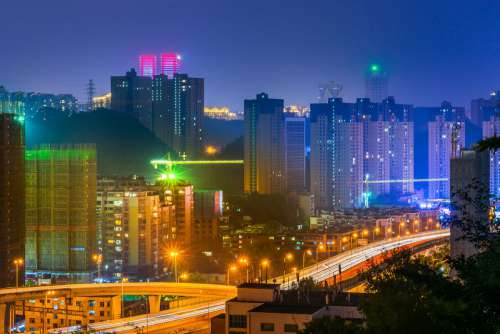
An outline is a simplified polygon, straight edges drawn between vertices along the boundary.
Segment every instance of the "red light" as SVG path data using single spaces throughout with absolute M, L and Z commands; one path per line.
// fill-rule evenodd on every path
M 157 74 L 156 73 L 157 60 L 156 55 L 146 54 L 144 55 L 140 55 L 139 58 L 139 70 L 140 76 L 145 76 L 152 77 Z
M 167 75 L 169 78 L 173 78 L 174 74 L 178 73 L 180 71 L 181 61 L 181 56 L 175 53 L 165 53 L 161 55 L 160 65 L 161 69 L 161 74 Z

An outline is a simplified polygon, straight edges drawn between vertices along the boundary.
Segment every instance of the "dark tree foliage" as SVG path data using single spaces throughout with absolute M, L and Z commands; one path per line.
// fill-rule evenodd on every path
M 481 152 L 482 151 L 487 151 L 485 150 L 494 151 L 500 149 L 500 137 L 495 136 L 493 137 L 487 138 L 480 141 L 476 144 L 476 150 Z
M 363 333 L 362 328 L 358 325 L 347 321 L 338 317 L 333 318 L 329 317 L 322 317 L 324 318 L 319 318 L 307 323 L 304 329 L 298 332 L 298 334 L 354 334 Z

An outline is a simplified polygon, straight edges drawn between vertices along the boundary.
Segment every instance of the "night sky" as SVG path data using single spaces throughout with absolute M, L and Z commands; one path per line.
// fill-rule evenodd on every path
M 136 67 L 139 53 L 160 53 L 166 51 L 177 51 L 183 55 L 185 73 L 206 78 L 206 105 L 226 105 L 241 111 L 244 98 L 254 97 L 257 92 L 266 91 L 273 97 L 285 98 L 285 104 L 307 104 L 315 100 L 318 82 L 334 80 L 344 85 L 343 95 L 348 101 L 364 94 L 364 71 L 371 62 L 379 62 L 390 75 L 389 91 L 398 101 L 418 105 L 435 105 L 446 99 L 468 107 L 471 98 L 487 96 L 490 90 L 500 88 L 500 1 L 424 0 L 407 1 L 313 0 L 177 0 L 138 1 L 118 0 L 27 0 L 3 2 L 1 7 L 0 26 L 2 33 L 0 55 L 0 84 L 11 90 L 71 93 L 80 98 L 84 98 L 84 87 L 89 78 L 95 79 L 98 94 L 109 90 L 109 76 L 122 74 L 132 66 Z

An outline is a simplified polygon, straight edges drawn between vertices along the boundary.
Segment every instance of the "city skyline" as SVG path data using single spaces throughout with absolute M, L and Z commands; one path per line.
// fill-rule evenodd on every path
M 445 1 L 436 5 L 430 1 L 393 6 L 388 0 L 362 6 L 344 2 L 334 4 L 324 1 L 306 7 L 294 0 L 284 9 L 276 3 L 267 3 L 263 6 L 231 3 L 224 1 L 209 5 L 197 1 L 174 5 L 168 4 L 157 5 L 157 9 L 174 9 L 176 15 L 169 15 L 168 23 L 159 21 L 164 10 L 156 10 L 145 16 L 133 17 L 138 23 L 129 28 L 109 20 L 114 16 L 119 23 L 133 16 L 134 7 L 125 1 L 120 7 L 104 4 L 97 13 L 92 11 L 93 3 L 77 4 L 75 10 L 81 13 L 77 21 L 60 14 L 63 7 L 56 0 L 49 12 L 44 4 L 34 4 L 26 13 L 29 24 L 20 24 L 6 19 L 5 24 L 17 31 L 5 41 L 12 46 L 0 56 L 0 71 L 4 74 L 1 83 L 11 90 L 36 91 L 74 94 L 83 102 L 85 84 L 90 78 L 94 79 L 99 94 L 109 91 L 108 77 L 138 65 L 138 54 L 159 54 L 173 50 L 183 56 L 183 72 L 207 79 L 207 105 L 228 105 L 234 110 L 243 111 L 242 99 L 253 97 L 251 92 L 266 91 L 290 103 L 304 105 L 316 101 L 318 83 L 334 80 L 343 86 L 342 96 L 349 100 L 364 96 L 364 72 L 375 62 L 387 71 L 389 79 L 389 94 L 397 97 L 398 101 L 423 106 L 439 104 L 443 99 L 468 107 L 470 99 L 486 95 L 497 87 L 500 68 L 493 60 L 499 45 L 494 13 L 496 4 Z M 44 36 L 51 34 L 58 40 L 69 37 L 61 25 L 67 27 L 76 43 L 70 47 L 41 42 Z M 326 12 L 343 12 L 334 20 L 315 20 Z M 246 24 L 256 19 L 262 27 L 261 31 L 245 28 Z M 193 23 L 187 26 L 180 19 L 189 13 Z M 19 4 L 7 4 L 7 11 L 20 10 Z M 248 43 L 261 55 L 255 58 L 255 52 L 247 53 Z M 90 26 L 85 19 L 91 15 L 96 15 Z M 100 50 L 99 56 L 90 54 L 91 50 Z M 459 19 L 465 15 L 475 19 L 469 20 Z M 196 33 L 203 27 L 203 37 Z M 356 25 L 351 24 L 348 18 L 355 19 Z M 36 48 L 37 57 L 31 57 Z M 44 80 L 49 74 L 53 80 Z

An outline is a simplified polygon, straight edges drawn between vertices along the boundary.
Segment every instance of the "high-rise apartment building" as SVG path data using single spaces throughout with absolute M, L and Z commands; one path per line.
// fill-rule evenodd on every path
M 135 118 L 145 127 L 151 130 L 153 129 L 152 118 L 152 79 L 147 76 L 138 76 L 135 69 L 130 69 L 125 76 L 111 76 L 111 108 L 112 110 L 126 113 Z
M 210 245 L 210 241 L 214 241 L 218 239 L 218 231 L 219 223 L 223 213 L 223 192 L 220 190 L 196 190 L 194 193 L 194 216 L 193 239 L 193 243 L 195 247 L 201 250 Z
M 174 206 L 174 219 L 169 229 L 167 226 L 167 248 L 179 248 L 188 249 L 192 244 L 194 240 L 194 191 L 192 185 L 181 181 L 177 181 L 170 185 L 165 191 L 165 205 L 170 206 Z
M 495 152 L 490 152 L 490 193 L 498 199 L 500 199 L 500 150 Z M 500 112 L 496 115 L 491 117 L 490 120 L 483 122 L 483 137 L 484 139 L 496 136 L 500 136 Z
M 328 82 L 319 84 L 318 89 L 318 103 L 328 103 L 329 98 L 330 99 L 339 98 L 342 91 L 343 87 L 342 85 L 337 83 L 334 81 L 330 81 Z
M 146 55 L 140 55 L 139 58 L 139 75 L 153 78 L 152 77 L 157 74 L 157 69 L 156 71 L 157 64 L 157 60 L 156 55 L 148 54 L 144 54 Z
M 103 271 L 106 276 L 120 277 L 124 274 L 128 276 L 149 277 L 156 272 L 159 240 L 161 236 L 160 226 L 160 199 L 155 187 L 147 185 L 143 179 L 134 177 L 130 178 L 119 177 L 98 179 L 97 194 L 97 241 L 98 249 L 103 258 Z
M 390 183 L 390 192 L 398 194 L 408 194 L 414 192 L 414 122 L 397 121 L 395 122 L 389 122 L 390 126 L 389 131 L 389 136 L 390 149 L 389 153 L 390 163 L 390 179 L 399 181 L 397 182 Z
M 334 202 L 333 198 L 334 176 L 334 152 L 334 137 L 335 117 L 332 103 L 317 103 L 310 106 L 311 111 L 310 122 L 310 193 L 314 196 L 315 208 L 327 210 L 332 208 Z
M 176 74 L 180 72 L 181 64 L 181 55 L 180 55 L 176 53 L 165 53 L 160 55 L 160 64 L 161 74 L 167 75 L 169 79 L 170 78 L 173 78 Z
M 335 146 L 335 157 L 334 196 L 334 208 L 357 208 L 362 206 L 364 202 L 363 192 L 369 192 L 364 188 L 364 126 L 362 122 L 352 122 L 340 120 L 336 123 Z
M 248 193 L 256 192 L 266 194 L 279 193 L 283 193 L 286 188 L 284 153 L 284 117 L 283 115 L 284 103 L 282 99 L 270 99 L 266 93 L 259 93 L 254 100 L 245 100 L 244 105 L 245 120 L 244 153 L 244 191 Z
M 382 69 L 380 65 L 376 64 L 371 64 L 366 74 L 365 83 L 365 96 L 372 102 L 378 103 L 383 101 L 384 99 L 388 97 L 388 80 L 387 73 Z
M 77 145 L 44 145 L 32 150 L 27 150 L 25 163 L 26 169 L 26 242 L 25 259 L 27 275 L 36 276 L 46 274 L 51 274 L 53 278 L 65 281 L 87 281 L 90 277 L 90 271 L 93 267 L 92 256 L 96 250 L 96 150 L 95 145 L 87 144 Z
M 371 179 L 378 181 L 386 181 L 390 179 L 390 139 L 389 132 L 390 126 L 389 122 L 383 121 L 365 121 L 363 124 L 364 135 L 363 133 L 364 158 L 363 165 L 364 175 L 363 179 L 367 181 Z M 379 183 L 369 184 L 369 187 L 367 187 L 365 196 L 370 196 L 375 198 L 379 196 L 390 192 L 390 184 L 387 182 L 381 182 Z
M 301 117 L 286 117 L 284 123 L 285 164 L 286 186 L 287 192 L 300 194 L 306 191 L 306 151 L 305 143 L 306 137 L 305 118 Z
M 381 195 L 386 195 L 393 191 L 400 193 L 413 193 L 414 164 L 413 123 L 409 121 L 413 113 L 413 105 L 396 104 L 394 98 L 389 97 L 382 103 L 372 103 L 368 98 L 358 98 L 355 103 L 347 103 L 340 98 L 330 99 L 328 103 L 311 104 L 310 161 L 310 190 L 315 198 L 316 207 L 320 209 L 345 208 L 359 207 Z M 390 183 L 393 179 L 410 181 L 398 183 Z M 370 183 L 365 182 L 367 177 Z
M 450 185 L 449 181 L 450 175 L 450 159 L 459 156 L 461 151 L 465 146 L 465 123 L 458 121 L 447 121 L 444 115 L 436 116 L 435 121 L 428 122 L 428 162 L 429 170 L 428 175 L 431 180 L 429 183 L 429 198 L 438 199 L 450 199 Z
M 153 77 L 153 90 L 152 94 L 153 106 L 153 128 L 156 136 L 162 140 L 172 149 L 182 157 L 195 158 L 199 156 L 203 150 L 203 126 L 204 104 L 204 79 L 200 78 L 192 78 L 185 74 L 176 74 L 171 78 L 163 74 Z
M 25 198 L 24 160 L 25 148 L 24 116 L 13 114 L 0 112 L 0 270 L 2 270 L 2 275 L 0 275 L 0 287 L 10 286 L 14 286 L 16 280 L 14 262 L 17 259 L 24 259 L 25 214 L 24 210 Z M 19 278 L 22 280 L 24 270 L 22 265 Z

